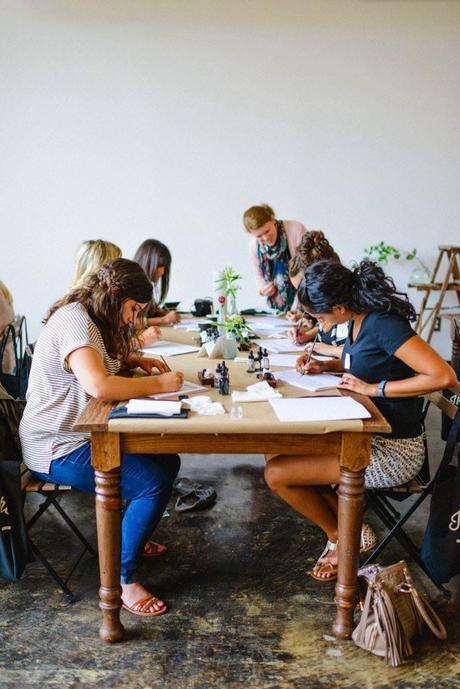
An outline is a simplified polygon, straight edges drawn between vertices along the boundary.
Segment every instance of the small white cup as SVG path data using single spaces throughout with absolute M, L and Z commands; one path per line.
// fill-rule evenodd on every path
M 230 414 L 231 418 L 236 419 L 242 419 L 243 417 L 243 409 L 241 406 L 237 405 L 236 406 L 232 406 L 230 410 Z

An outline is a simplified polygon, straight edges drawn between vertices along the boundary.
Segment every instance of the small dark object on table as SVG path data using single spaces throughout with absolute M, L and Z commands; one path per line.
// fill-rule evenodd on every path
M 256 376 L 259 381 L 266 381 L 269 385 L 270 387 L 275 388 L 277 387 L 277 381 L 273 374 L 267 371 L 264 373 L 260 373 Z
M 214 374 L 208 370 L 204 369 L 203 370 L 198 372 L 198 376 L 199 382 L 203 385 L 214 386 L 215 380 Z

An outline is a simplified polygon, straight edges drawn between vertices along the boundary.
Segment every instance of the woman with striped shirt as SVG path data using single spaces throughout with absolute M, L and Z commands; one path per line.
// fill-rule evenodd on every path
M 91 463 L 89 435 L 72 431 L 73 425 L 91 397 L 103 400 L 120 400 L 179 390 L 184 379 L 181 373 L 167 372 L 162 361 L 141 356 L 133 350 L 133 335 L 139 313 L 149 304 L 152 297 L 152 286 L 144 272 L 137 263 L 120 258 L 106 264 L 53 306 L 45 319 L 45 326 L 36 344 L 27 394 L 27 402 L 20 428 L 20 435 L 25 463 L 36 476 L 46 481 L 73 486 L 83 491 L 94 492 L 94 472 Z M 121 582 L 123 607 L 137 615 L 150 616 L 166 613 L 166 604 L 146 590 L 138 580 L 137 571 L 138 559 L 143 550 L 149 555 L 148 538 L 158 523 L 170 497 L 173 482 L 179 470 L 180 460 L 177 455 L 148 455 L 124 453 L 121 471 L 121 495 L 126 504 L 122 522 Z M 116 376 L 121 367 L 142 367 L 149 375 L 144 377 L 130 378 Z M 151 375 L 156 368 L 160 375 Z

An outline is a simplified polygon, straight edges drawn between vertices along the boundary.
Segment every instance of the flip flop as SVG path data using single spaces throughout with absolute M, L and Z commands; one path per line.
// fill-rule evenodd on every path
M 143 557 L 149 558 L 153 557 L 157 557 L 162 555 L 166 553 L 168 549 L 165 545 L 156 542 L 148 539 L 144 546 L 143 553 Z
M 205 489 L 211 487 L 186 477 L 180 477 L 174 482 L 173 487 L 176 492 L 182 495 L 187 495 L 194 490 L 199 489 Z
M 212 505 L 216 501 L 217 495 L 215 489 L 211 487 L 200 486 L 198 483 L 197 487 L 184 494 L 180 495 L 177 500 L 175 506 L 176 511 L 180 512 L 195 511 L 204 509 Z
M 328 540 L 325 548 L 312 570 L 307 573 L 317 581 L 328 582 L 337 579 L 338 567 L 337 563 L 335 564 L 329 561 L 322 561 L 328 553 L 337 549 L 337 543 Z M 323 577 L 318 573 L 322 571 L 324 575 Z M 318 574 L 314 573 L 317 569 Z
M 127 610 L 133 614 L 140 616 L 152 617 L 160 615 L 166 613 L 168 609 L 166 603 L 154 595 L 149 596 L 136 602 L 131 606 L 129 606 L 122 601 L 122 608 Z M 159 610 L 151 612 L 146 612 L 152 604 L 157 601 L 162 602 L 163 606 Z

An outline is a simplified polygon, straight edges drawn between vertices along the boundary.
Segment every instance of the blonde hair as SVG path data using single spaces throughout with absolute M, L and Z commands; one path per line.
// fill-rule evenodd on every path
M 84 241 L 79 248 L 76 255 L 76 261 L 74 277 L 71 286 L 71 290 L 75 290 L 82 286 L 87 276 L 99 270 L 101 266 L 122 256 L 122 251 L 118 246 L 105 240 L 98 239 Z
M 340 264 L 340 259 L 321 230 L 315 229 L 316 230 L 307 231 L 303 236 L 297 248 L 296 254 L 289 262 L 289 275 L 293 277 L 306 270 L 309 265 L 317 261 L 327 261 Z
M 275 219 L 275 213 L 271 207 L 267 204 L 262 204 L 257 206 L 253 206 L 246 210 L 243 216 L 243 223 L 247 232 L 252 232 L 257 230 L 268 222 Z
M 13 307 L 13 298 L 11 293 L 4 283 L 0 280 L 0 291 L 3 295 L 10 306 Z

